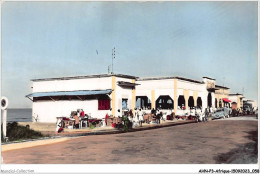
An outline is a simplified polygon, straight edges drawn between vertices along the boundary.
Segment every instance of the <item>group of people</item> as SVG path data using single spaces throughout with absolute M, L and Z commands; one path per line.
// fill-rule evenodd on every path
M 139 109 L 135 108 L 135 110 L 134 114 L 131 108 L 127 113 L 126 111 L 126 115 L 131 123 L 132 126 L 136 126 L 137 125 L 142 126 L 142 124 L 144 120 L 144 111 L 143 113 L 141 108 Z
M 145 119 L 144 117 L 145 113 L 146 112 L 142 111 L 142 108 L 135 108 L 134 114 L 132 110 L 132 109 L 127 112 L 126 113 L 127 116 L 129 120 L 132 124 L 132 125 L 141 126 L 142 128 L 142 123 L 144 123 Z M 161 113 L 159 109 L 155 110 L 154 107 L 151 111 L 151 117 L 155 119 L 157 124 L 160 124 L 160 121 L 162 117 L 162 111 Z

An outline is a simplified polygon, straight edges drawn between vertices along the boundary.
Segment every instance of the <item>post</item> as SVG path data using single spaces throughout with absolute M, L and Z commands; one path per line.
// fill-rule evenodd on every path
M 6 129 L 6 123 L 7 117 L 7 113 L 8 99 L 6 97 L 2 97 L 1 100 L 1 108 L 3 112 L 3 135 L 5 140 L 7 134 Z
M 3 135 L 5 139 L 6 136 L 6 120 L 7 114 L 7 110 L 5 110 L 7 109 L 3 110 Z
M 174 112 L 176 116 L 178 104 L 178 100 L 177 96 L 178 98 L 177 93 L 177 78 L 174 78 Z
M 156 109 L 155 100 L 155 90 L 152 90 L 151 93 L 151 109 L 154 109 L 152 108 Z

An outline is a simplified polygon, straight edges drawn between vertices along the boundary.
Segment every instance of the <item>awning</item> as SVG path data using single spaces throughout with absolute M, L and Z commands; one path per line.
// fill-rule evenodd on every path
M 71 91 L 63 91 L 47 92 L 41 92 L 33 93 L 25 96 L 29 98 L 30 97 L 42 97 L 51 96 L 49 97 L 54 96 L 74 96 L 91 95 L 95 95 L 110 94 L 112 93 L 112 89 L 109 89 L 105 90 L 87 90 Z
M 226 102 L 231 102 L 231 100 L 226 99 L 228 98 L 223 98 L 223 101 Z
M 141 85 L 139 84 L 128 82 L 122 81 L 118 81 L 118 85 L 120 86 L 129 87 L 133 87 L 137 85 Z

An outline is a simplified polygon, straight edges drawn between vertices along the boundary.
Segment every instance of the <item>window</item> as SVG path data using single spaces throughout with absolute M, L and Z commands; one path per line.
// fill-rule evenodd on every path
M 123 110 L 128 109 L 127 103 L 128 101 L 128 99 L 122 99 L 122 108 Z
M 98 102 L 98 110 L 109 110 L 110 108 L 110 100 L 108 99 L 99 99 Z

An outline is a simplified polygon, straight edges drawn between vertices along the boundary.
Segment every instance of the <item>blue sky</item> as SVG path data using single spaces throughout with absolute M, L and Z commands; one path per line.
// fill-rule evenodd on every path
M 2 7 L 2 91 L 2 95 L 7 96 L 11 107 L 31 107 L 31 101 L 23 96 L 31 93 L 32 84 L 29 79 L 40 78 L 85 75 L 107 73 L 107 68 L 111 63 L 111 49 L 116 46 L 116 58 L 114 62 L 114 72 L 144 77 L 155 76 L 181 76 L 198 80 L 202 80 L 203 75 L 217 79 L 217 84 L 231 87 L 231 93 L 242 92 L 244 87 L 244 95 L 248 98 L 257 100 L 258 93 L 257 89 L 258 71 L 258 53 L 257 2 L 149 2 L 5 2 Z

